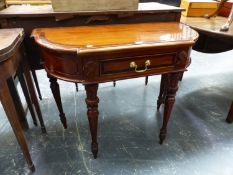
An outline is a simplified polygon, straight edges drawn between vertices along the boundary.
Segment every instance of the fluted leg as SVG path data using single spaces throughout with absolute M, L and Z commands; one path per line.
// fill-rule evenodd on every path
M 10 94 L 9 88 L 6 82 L 2 81 L 0 84 L 0 97 L 2 105 L 5 111 L 9 121 L 12 127 L 13 131 L 20 146 L 29 168 L 31 171 L 35 171 L 35 168 L 30 155 L 26 141 L 21 127 L 19 122 L 15 106 L 12 98 Z
M 67 124 L 65 114 L 63 111 L 62 103 L 61 101 L 60 90 L 58 82 L 57 84 L 57 79 L 49 75 L 48 76 L 50 83 L 50 87 L 55 100 L 57 106 L 60 114 L 59 114 L 61 122 L 62 122 L 63 126 L 66 130 L 67 127 Z
M 160 90 L 157 102 L 157 110 L 159 110 L 159 109 L 162 103 L 163 104 L 164 104 L 167 92 L 167 76 L 166 74 L 162 74 L 161 77 Z
M 91 148 L 94 158 L 97 158 L 98 149 L 97 136 L 98 118 L 98 113 L 99 115 L 98 108 L 99 99 L 97 96 L 98 84 L 91 84 L 89 85 L 85 85 L 86 95 L 87 95 L 86 102 L 88 110 L 87 109 L 87 114 L 89 122 L 90 132 L 91 130 L 91 135 L 92 139 Z
M 231 105 L 228 115 L 226 119 L 226 120 L 228 123 L 232 123 L 233 121 L 233 103 L 232 101 Z
M 166 138 L 167 126 L 170 116 L 175 100 L 176 92 L 178 89 L 178 83 L 182 72 L 180 73 L 173 73 L 167 74 L 166 80 L 167 79 L 166 83 L 167 89 L 167 93 L 165 99 L 165 105 L 164 109 L 163 124 L 161 130 L 160 128 L 160 133 L 159 137 L 160 139 L 159 143 L 162 144 L 165 138 Z

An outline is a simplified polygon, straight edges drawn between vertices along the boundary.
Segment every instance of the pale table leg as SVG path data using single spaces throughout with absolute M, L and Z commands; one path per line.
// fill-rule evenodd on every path
M 25 158 L 29 168 L 31 171 L 35 171 L 35 168 L 30 155 L 26 141 L 24 136 L 23 131 L 20 125 L 17 114 L 15 106 L 12 98 L 10 94 L 9 88 L 6 81 L 0 83 L 0 97 L 2 104 L 3 107 L 5 111 L 9 121 L 11 125 L 17 140 L 22 150 L 23 154 Z

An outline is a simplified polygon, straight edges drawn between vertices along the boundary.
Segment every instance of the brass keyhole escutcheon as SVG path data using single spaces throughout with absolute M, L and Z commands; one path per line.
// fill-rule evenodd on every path
M 152 65 L 151 64 L 150 60 L 146 60 L 145 63 L 145 69 L 141 70 L 137 70 L 138 66 L 134 61 L 129 63 L 131 64 L 130 65 L 129 64 L 130 68 L 134 68 L 135 72 L 141 73 L 146 71 L 147 69 L 148 71 L 148 66 Z

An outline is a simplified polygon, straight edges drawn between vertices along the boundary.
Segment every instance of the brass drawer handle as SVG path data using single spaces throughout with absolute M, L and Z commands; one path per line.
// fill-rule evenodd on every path
M 150 60 L 146 60 L 145 63 L 145 69 L 143 70 L 137 70 L 138 67 L 136 63 L 134 62 L 130 62 L 130 66 L 129 64 L 130 68 L 134 68 L 135 72 L 141 73 L 146 71 L 147 69 L 148 71 L 148 66 L 152 65 L 151 64 Z

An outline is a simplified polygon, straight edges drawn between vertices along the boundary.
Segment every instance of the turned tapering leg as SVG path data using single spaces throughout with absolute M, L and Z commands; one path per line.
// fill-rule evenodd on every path
M 166 86 L 167 82 L 167 76 L 166 74 L 162 74 L 161 77 L 160 90 L 157 102 L 157 109 L 158 111 L 162 103 L 163 104 L 164 104 L 166 96 L 167 90 L 166 92 L 167 84 Z
M 89 85 L 85 85 L 86 95 L 87 95 L 86 102 L 88 110 L 87 109 L 87 114 L 89 122 L 90 132 L 91 130 L 91 135 L 92 139 L 91 148 L 94 158 L 97 158 L 98 149 L 97 136 L 98 118 L 98 113 L 99 115 L 98 108 L 99 99 L 97 96 L 98 84 L 91 84 Z
M 167 93 L 165 99 L 165 103 L 164 112 L 162 128 L 160 129 L 160 133 L 159 137 L 160 139 L 159 143 L 162 144 L 165 138 L 166 138 L 167 126 L 169 120 L 173 105 L 174 105 L 176 92 L 178 89 L 178 83 L 182 72 L 180 73 L 173 73 L 167 74 L 167 78 L 166 76 L 167 82 L 166 80 L 167 91 L 166 89 Z
M 26 141 L 21 127 L 18 118 L 17 113 L 13 100 L 12 96 L 10 95 L 10 91 L 8 86 L 6 82 L 4 81 L 3 80 L 0 84 L 0 97 L 2 105 L 5 111 L 9 121 L 13 129 L 13 131 L 20 146 L 29 168 L 31 171 L 35 171 L 35 168 L 30 155 Z
M 116 81 L 114 79 L 113 81 L 113 85 L 115 88 L 116 84 Z
M 231 105 L 228 115 L 226 119 L 226 120 L 228 123 L 232 123 L 233 121 L 233 103 L 232 101 Z
M 67 127 L 67 124 L 65 114 L 63 111 L 63 109 L 61 99 L 59 85 L 57 82 L 57 79 L 49 75 L 48 76 L 50 83 L 50 87 L 55 100 L 57 106 L 60 114 L 59 114 L 61 122 L 62 122 L 63 126 L 66 130 Z
M 38 118 L 40 123 L 41 129 L 43 133 L 46 133 L 46 129 L 44 123 L 41 111 L 39 104 L 38 99 L 36 95 L 35 89 L 32 79 L 28 65 L 24 60 L 22 63 L 23 70 L 23 74 L 25 78 L 28 88 L 28 91 L 30 94 L 32 102 L 34 105 L 35 109 L 37 113 Z

